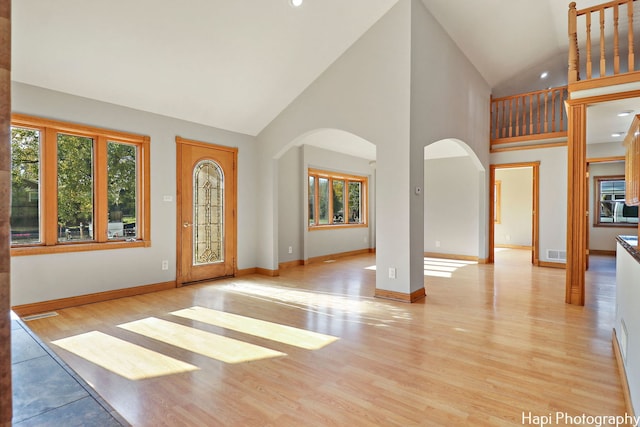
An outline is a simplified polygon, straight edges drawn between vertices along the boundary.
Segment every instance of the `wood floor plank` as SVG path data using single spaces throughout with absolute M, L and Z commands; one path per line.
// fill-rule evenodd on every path
M 564 303 L 565 270 L 530 266 L 528 251 L 508 250 L 496 253 L 496 265 L 451 262 L 431 263 L 439 268 L 452 269 L 450 278 L 425 276 L 427 298 L 413 305 L 374 298 L 375 282 L 375 255 L 362 255 L 283 270 L 278 278 L 251 275 L 58 311 L 60 315 L 27 323 L 46 343 L 96 331 L 198 367 L 195 371 L 131 381 L 52 344 L 52 348 L 134 426 L 421 426 L 454 425 L 499 426 L 522 425 L 523 412 L 541 416 L 562 411 L 572 415 L 625 415 L 624 400 L 610 341 L 615 311 L 615 259 L 595 256 L 587 276 L 587 305 L 578 308 Z M 152 318 L 199 330 L 193 336 L 205 338 L 214 334 L 281 352 L 286 356 L 231 365 L 172 345 L 117 327 L 132 322 L 147 322 Z M 266 331 L 263 326 L 272 324 L 277 331 L 307 331 L 337 338 L 316 349 L 298 347 Z M 196 306 L 229 314 L 225 319 L 207 322 L 171 315 Z

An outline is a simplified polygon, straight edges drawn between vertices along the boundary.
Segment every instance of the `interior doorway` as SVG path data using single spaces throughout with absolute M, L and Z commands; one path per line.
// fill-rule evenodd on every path
M 538 240 L 539 230 L 538 210 L 539 202 L 539 161 L 529 163 L 522 163 L 491 165 L 490 170 L 490 207 L 489 230 L 489 262 L 495 262 L 495 249 L 525 249 L 530 251 L 530 260 L 533 265 L 539 265 L 539 244 Z
M 193 282 L 235 275 L 236 261 L 236 181 L 236 172 L 237 148 L 226 147 L 187 140 L 177 137 L 177 285 Z
M 616 236 L 623 234 L 629 234 L 628 230 L 636 230 L 638 222 L 637 209 L 625 205 L 625 160 L 623 156 L 610 156 L 612 157 L 591 158 L 587 159 L 588 179 L 587 177 L 588 201 L 587 209 L 589 219 L 586 232 L 587 240 L 587 270 L 589 266 L 589 259 L 590 255 L 603 256 L 616 256 Z

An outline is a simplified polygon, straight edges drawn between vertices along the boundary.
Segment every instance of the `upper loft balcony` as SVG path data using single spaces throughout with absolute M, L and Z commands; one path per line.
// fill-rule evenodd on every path
M 640 65 L 635 54 L 636 46 L 640 46 L 640 24 L 635 22 L 640 19 L 640 2 L 633 0 L 616 0 L 578 10 L 574 1 L 568 7 L 568 35 L 569 39 L 567 85 L 515 95 L 491 99 L 490 143 L 492 152 L 554 144 L 567 144 L 567 118 L 565 108 L 565 100 L 595 94 L 605 94 L 640 89 Z
M 567 135 L 567 118 L 564 104 L 568 96 L 567 86 L 498 98 L 492 98 L 490 114 L 491 119 L 490 132 L 491 151 L 504 151 L 512 148 L 539 144 L 543 140 L 545 144 L 558 143 L 566 143 Z
M 639 67 L 635 53 L 636 46 L 640 46 L 640 31 L 636 22 L 640 16 L 639 2 L 635 0 L 615 0 L 606 3 L 578 10 L 574 1 L 569 5 L 568 26 L 569 45 L 568 60 L 568 89 L 570 93 L 577 91 L 637 82 L 640 82 L 640 72 L 636 71 Z

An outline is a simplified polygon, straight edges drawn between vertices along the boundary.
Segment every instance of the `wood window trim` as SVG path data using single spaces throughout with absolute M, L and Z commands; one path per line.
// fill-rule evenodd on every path
M 625 175 L 608 175 L 606 176 L 593 176 L 593 183 L 594 199 L 593 208 L 593 218 L 592 223 L 593 227 L 614 228 L 638 228 L 638 223 L 602 223 L 599 221 L 600 215 L 599 216 L 600 208 L 600 183 L 604 181 L 625 181 Z
M 351 182 L 357 182 L 361 183 L 360 199 L 362 221 L 358 223 L 349 223 L 347 218 L 345 218 L 345 223 L 333 224 L 334 223 L 308 225 L 308 231 L 313 231 L 333 229 L 360 228 L 368 228 L 368 177 L 363 175 L 359 175 L 309 168 L 307 172 L 306 184 L 308 189 L 309 181 L 309 177 L 315 177 L 314 184 L 315 188 L 314 192 L 315 196 L 314 205 L 315 210 L 314 215 L 316 222 L 319 222 L 319 194 L 318 190 L 319 184 L 319 178 L 325 178 L 329 179 L 329 210 L 328 215 L 331 221 L 333 214 L 333 197 L 332 199 L 333 187 L 331 184 L 333 180 L 340 180 L 345 181 L 345 188 Z M 307 211 L 307 224 L 309 215 Z M 348 199 L 346 203 L 348 209 Z
M 42 161 L 41 188 L 42 242 L 36 244 L 16 245 L 11 247 L 11 256 L 35 255 L 113 249 L 144 247 L 150 247 L 150 137 L 136 134 L 20 114 L 12 114 L 10 126 L 38 129 L 41 133 L 41 157 Z M 96 239 L 92 241 L 67 243 L 58 241 L 57 230 L 57 150 L 55 144 L 45 142 L 49 140 L 56 140 L 58 133 L 89 137 L 96 141 L 95 156 L 96 173 L 94 187 L 94 209 L 95 221 L 106 224 L 107 218 L 105 203 L 106 199 L 105 191 L 100 186 L 106 182 L 106 143 L 111 142 L 131 144 L 137 146 L 139 158 L 137 161 L 138 173 L 136 188 L 138 194 L 137 217 L 139 235 L 135 241 L 110 241 L 96 233 Z
M 494 187 L 494 204 L 495 208 L 494 217 L 494 224 L 501 224 L 501 180 L 495 180 Z

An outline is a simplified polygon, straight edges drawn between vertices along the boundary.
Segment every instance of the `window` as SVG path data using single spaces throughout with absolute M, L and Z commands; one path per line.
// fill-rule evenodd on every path
M 595 197 L 596 202 L 595 205 L 594 225 L 601 226 L 632 226 L 636 227 L 638 223 L 638 206 L 627 206 L 625 203 L 625 188 L 626 186 L 624 176 L 614 176 L 610 177 L 594 177 Z
M 11 130 L 11 174 L 12 178 L 11 227 L 12 255 L 65 252 L 149 245 L 149 137 L 20 115 L 13 115 Z
M 308 222 L 309 228 L 320 228 L 330 226 L 367 226 L 366 211 L 367 177 L 342 174 L 312 169 L 308 170 L 308 197 Z

